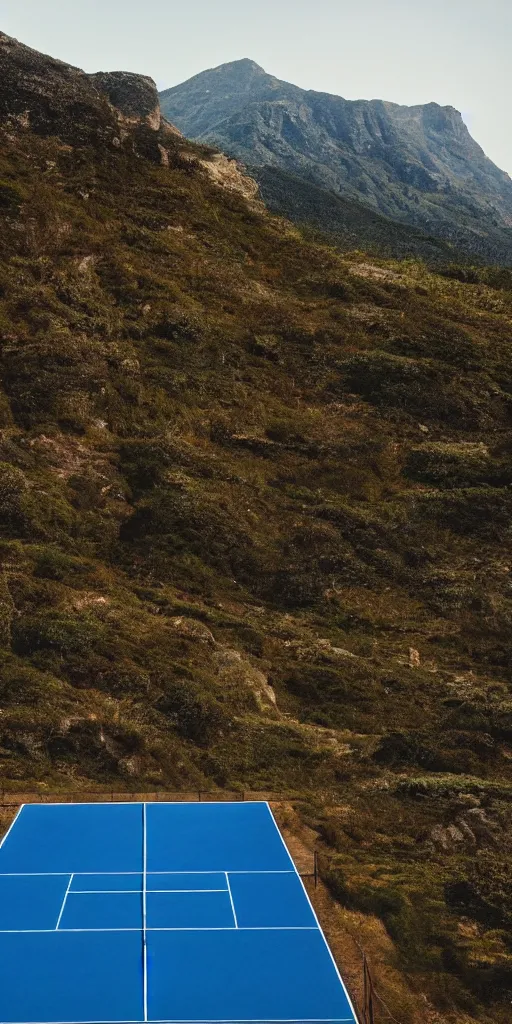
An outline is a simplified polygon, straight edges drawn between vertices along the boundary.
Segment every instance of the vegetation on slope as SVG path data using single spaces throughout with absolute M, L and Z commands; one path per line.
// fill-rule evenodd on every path
M 336 247 L 339 251 L 349 253 L 356 248 L 388 258 L 407 259 L 416 258 L 433 267 L 441 267 L 453 259 L 458 259 L 459 263 L 474 263 L 474 256 L 466 260 L 462 251 L 457 252 L 450 243 L 388 218 L 356 201 L 344 197 L 287 172 L 276 166 L 252 166 L 248 168 L 250 174 L 258 183 L 263 201 L 271 211 L 296 223 L 307 236 Z
M 158 167 L 126 146 L 74 145 L 17 124 L 2 128 L 0 153 L 0 337 L 3 390 L 0 394 L 0 763 L 3 782 L 11 786 L 242 787 L 310 793 L 304 813 L 324 842 L 329 883 L 343 902 L 381 917 L 395 943 L 396 963 L 446 1016 L 505 1022 L 512 988 L 512 944 L 505 867 L 510 848 L 511 739 L 510 440 L 512 290 L 507 272 L 446 269 L 436 276 L 418 262 L 371 262 L 363 254 L 341 257 L 211 181 L 201 162 L 208 155 L 177 139 L 167 167 Z

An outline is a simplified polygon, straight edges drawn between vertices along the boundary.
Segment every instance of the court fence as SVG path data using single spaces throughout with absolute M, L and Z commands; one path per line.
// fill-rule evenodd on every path
M 370 962 L 364 949 L 353 934 L 351 937 L 361 956 L 361 969 L 362 973 L 360 989 L 361 993 L 360 998 L 356 998 L 354 992 L 350 993 L 359 1024 L 402 1024 L 396 1018 L 379 992 L 374 979 Z M 315 889 L 321 879 L 329 890 L 328 878 L 330 867 L 330 858 L 315 848 L 313 868 L 311 872 L 299 872 L 302 878 L 312 878 Z
M 0 807 L 6 808 L 25 803 L 74 803 L 117 802 L 208 802 L 267 801 L 296 800 L 301 798 L 301 794 L 295 793 L 284 794 L 267 791 L 237 790 L 224 790 L 159 791 L 144 793 L 127 791 L 117 792 L 111 789 L 105 789 L 90 791 L 75 791 L 43 790 L 39 788 L 25 788 L 21 791 L 7 788 L 0 783 Z

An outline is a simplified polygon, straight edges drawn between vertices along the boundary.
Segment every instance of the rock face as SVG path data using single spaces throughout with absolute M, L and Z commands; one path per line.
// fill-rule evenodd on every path
M 256 203 L 259 189 L 256 181 L 247 175 L 242 173 L 241 167 L 236 160 L 227 158 L 223 153 L 214 153 L 200 162 L 212 180 L 227 190 L 239 193 L 252 205 Z
M 110 103 L 114 107 L 129 121 L 137 123 L 142 120 L 146 122 L 149 127 L 156 131 L 160 129 L 162 120 L 158 95 L 155 82 L 151 78 L 126 72 L 112 72 L 108 73 L 100 72 L 88 77 L 98 91 L 107 97 Z
M 491 162 L 470 135 L 458 110 L 433 103 L 410 107 L 377 100 L 349 101 L 337 96 L 302 89 L 277 79 L 250 60 L 241 60 L 201 73 L 183 84 L 161 93 L 162 112 L 190 137 L 217 145 L 259 171 L 264 198 L 271 199 L 280 190 L 275 181 L 275 170 L 298 177 L 392 219 L 448 241 L 485 258 L 498 258 L 507 263 L 512 257 L 512 179 Z M 274 172 L 274 182 L 269 181 L 268 169 Z
M 501 830 L 497 822 L 490 818 L 483 807 L 476 806 L 468 809 L 462 814 L 457 817 L 456 821 L 445 826 L 438 824 L 433 827 L 430 834 L 430 841 L 433 848 L 446 853 L 452 853 L 458 850 L 465 850 L 469 852 L 482 847 L 494 847 L 499 843 L 501 836 Z
M 4 34 L 0 34 L 0 122 L 10 122 L 15 127 L 27 128 L 42 136 L 58 136 L 65 144 L 100 146 L 106 144 L 117 146 L 129 138 L 134 148 L 143 149 L 144 155 L 158 162 L 167 162 L 162 149 L 172 136 L 179 134 L 162 120 L 156 84 L 149 78 L 124 72 L 86 74 L 81 70 L 39 53 Z
M 89 75 L 79 69 L 37 52 L 0 32 L 0 122 L 11 126 L 14 131 L 29 130 L 41 136 L 57 136 L 65 144 L 75 146 L 93 146 L 96 150 L 106 145 L 118 148 L 124 145 L 154 162 L 167 166 L 173 158 L 200 163 L 213 181 L 222 188 L 239 193 L 253 206 L 258 190 L 257 184 L 242 172 L 236 161 L 227 159 L 223 154 L 201 148 L 200 152 L 183 138 L 181 132 L 163 118 L 156 84 L 150 77 L 124 72 L 100 72 Z
M 118 124 L 115 112 L 106 99 L 84 72 L 31 49 L 4 34 L 0 34 L 0 121 L 15 121 L 43 136 L 54 135 L 59 136 L 63 142 L 77 145 L 91 143 L 96 145 L 111 141 L 118 133 Z

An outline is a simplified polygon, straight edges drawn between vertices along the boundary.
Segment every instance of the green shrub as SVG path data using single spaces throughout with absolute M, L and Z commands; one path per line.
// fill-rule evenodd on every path
M 126 477 L 133 491 L 137 494 L 163 484 L 165 480 L 165 474 L 174 463 L 172 448 L 162 439 L 155 438 L 148 440 L 137 439 L 124 442 L 120 448 L 119 457 L 119 465 L 122 472 Z
M 216 699 L 206 691 L 202 691 L 199 687 L 192 682 L 183 683 L 179 681 L 167 683 L 165 690 L 165 694 L 159 701 L 157 705 L 158 710 L 171 722 L 182 736 L 187 739 L 204 746 L 211 742 L 228 723 L 225 711 Z
M 0 703 L 7 706 L 18 707 L 25 704 L 32 707 L 38 704 L 50 703 L 52 697 L 58 697 L 64 685 L 49 674 L 41 672 L 29 665 L 9 661 L 0 664 Z
M 154 495 L 140 502 L 133 515 L 121 528 L 121 538 L 124 543 L 151 540 L 164 550 L 167 556 L 185 554 L 195 556 L 203 560 L 206 565 L 213 566 L 222 572 L 251 571 L 254 563 L 251 539 L 242 530 L 234 518 L 207 502 L 198 495 L 184 493 L 178 488 L 170 488 L 156 490 Z
M 49 545 L 38 549 L 36 556 L 34 570 L 34 575 L 41 578 L 64 582 L 78 579 L 88 574 L 88 566 L 79 559 L 70 555 L 56 546 Z
M 512 483 L 512 469 L 507 472 L 505 467 L 499 467 L 491 457 L 485 445 L 481 443 L 432 442 L 424 444 L 420 447 L 412 448 L 408 453 L 404 471 L 411 479 L 445 488 L 463 488 L 485 483 Z
M 105 630 L 100 623 L 85 616 L 77 616 L 51 611 L 45 614 L 20 618 L 13 626 L 13 648 L 19 655 L 31 655 L 39 651 L 54 651 L 61 655 L 85 655 L 100 645 L 105 635 Z
M 392 334 L 386 343 L 386 350 L 396 355 L 416 359 L 436 360 L 462 370 L 481 370 L 485 363 L 485 349 L 474 340 L 470 333 L 457 323 L 427 314 L 419 323 L 410 323 L 409 330 L 396 335 Z
M 441 743 L 429 734 L 393 732 L 383 737 L 374 753 L 373 758 L 377 764 L 395 768 L 408 767 L 420 767 L 428 771 L 439 772 L 467 773 L 483 769 L 475 747 L 474 737 L 460 734 L 444 734 Z
M 19 213 L 26 197 L 22 188 L 17 184 L 8 180 L 0 179 L 0 211 L 4 211 L 11 215 Z
M 472 383 L 469 379 L 462 387 L 460 381 L 439 364 L 423 359 L 408 359 L 379 351 L 355 356 L 339 365 L 340 380 L 348 391 L 358 393 L 370 403 L 401 410 L 420 419 L 445 421 L 461 426 L 478 425 L 485 408 L 484 395 L 472 393 Z
M 375 685 L 369 666 L 360 667 L 350 661 L 344 661 L 343 667 L 338 669 L 328 665 L 313 665 L 303 662 L 291 670 L 284 673 L 280 682 L 291 692 L 302 700 L 304 708 L 303 712 L 305 719 L 340 728 L 350 726 L 354 707 L 366 703 L 372 704 L 376 698 Z
M 512 520 L 512 488 L 503 489 L 488 487 L 477 488 L 472 487 L 464 489 L 456 489 L 442 493 L 431 493 L 418 496 L 412 518 L 434 521 L 440 528 L 447 528 L 457 534 L 503 543 L 510 535 Z
M 0 462 L 0 530 L 3 534 L 19 536 L 25 535 L 28 529 L 29 519 L 27 512 L 27 504 L 28 482 L 23 471 L 9 464 Z
M 68 425 L 78 425 L 80 432 L 89 420 L 91 408 L 88 403 L 99 402 L 100 389 L 105 386 L 107 375 L 107 365 L 103 357 L 102 347 L 96 340 L 75 336 L 69 331 L 47 330 L 42 337 L 8 351 L 4 358 L 4 387 L 10 399 L 15 420 L 26 427 L 57 419 L 61 415 Z M 30 300 L 37 304 L 38 296 L 34 295 Z
M 11 410 L 9 400 L 3 391 L 0 391 L 0 429 L 11 426 L 13 421 L 12 411 Z M 2 331 L 1 319 L 0 322 L 0 338 Z

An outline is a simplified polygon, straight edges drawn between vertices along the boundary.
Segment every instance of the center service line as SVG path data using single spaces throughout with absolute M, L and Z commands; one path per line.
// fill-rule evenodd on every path
M 143 805 L 143 888 L 142 892 L 143 930 L 143 996 L 144 1022 L 148 1022 L 148 992 L 147 947 L 147 936 L 146 932 L 147 920 L 147 807 L 145 802 Z

